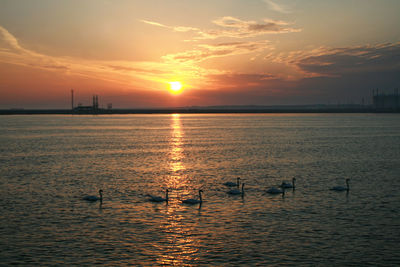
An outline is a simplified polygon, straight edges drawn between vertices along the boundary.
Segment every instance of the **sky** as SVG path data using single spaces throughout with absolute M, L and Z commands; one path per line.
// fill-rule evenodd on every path
M 71 90 L 74 89 L 75 103 L 89 105 L 94 94 L 98 95 L 100 107 L 112 102 L 113 108 L 133 108 L 232 105 L 295 105 L 369 103 L 373 89 L 379 88 L 382 92 L 391 92 L 400 86 L 400 0 L 224 0 L 150 0 L 144 1 L 124 0 L 0 0 L 0 109 L 17 108 L 71 108 Z M 178 93 L 171 90 L 171 82 L 179 82 L 183 87 Z

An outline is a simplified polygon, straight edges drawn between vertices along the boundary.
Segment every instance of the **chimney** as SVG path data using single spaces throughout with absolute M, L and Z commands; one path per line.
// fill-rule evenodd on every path
M 73 111 L 74 107 L 74 91 L 75 90 L 71 89 L 71 108 Z

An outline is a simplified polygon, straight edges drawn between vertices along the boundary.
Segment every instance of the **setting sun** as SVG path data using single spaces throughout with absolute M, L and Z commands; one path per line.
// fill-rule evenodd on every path
M 179 81 L 175 81 L 173 82 L 169 82 L 170 86 L 171 93 L 172 91 L 175 94 L 177 94 L 181 92 L 182 90 L 182 85 Z

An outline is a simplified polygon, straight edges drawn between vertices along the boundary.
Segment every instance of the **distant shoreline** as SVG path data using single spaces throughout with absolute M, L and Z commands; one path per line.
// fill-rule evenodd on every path
M 175 108 L 153 109 L 115 109 L 109 110 L 103 109 L 83 111 L 73 111 L 70 109 L 18 109 L 0 110 L 0 115 L 106 115 L 139 114 L 172 114 L 176 113 L 187 114 L 238 114 L 243 113 L 247 114 L 274 113 L 400 113 L 400 110 L 379 110 L 367 107 L 368 108 L 296 108 L 290 107 L 286 108 L 282 107 L 276 108 L 270 107 L 272 108 Z

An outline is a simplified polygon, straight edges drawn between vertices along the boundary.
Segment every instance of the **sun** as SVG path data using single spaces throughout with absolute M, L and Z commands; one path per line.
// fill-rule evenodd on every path
M 182 85 L 181 82 L 177 81 L 172 81 L 174 82 L 169 82 L 170 86 L 170 89 L 172 93 L 177 94 L 181 93 L 182 89 Z

